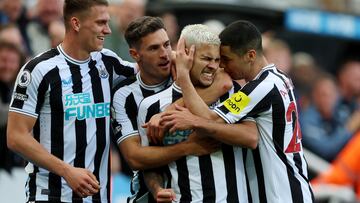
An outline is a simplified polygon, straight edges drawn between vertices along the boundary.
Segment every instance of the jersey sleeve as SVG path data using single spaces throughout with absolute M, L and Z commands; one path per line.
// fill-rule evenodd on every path
M 256 117 L 256 114 L 261 113 L 263 110 L 261 104 L 266 95 L 274 88 L 274 84 L 268 83 L 270 82 L 251 81 L 244 86 L 241 90 L 233 94 L 227 99 L 215 107 L 214 111 L 223 119 L 228 123 L 235 123 L 241 120 L 254 120 L 248 117 Z
M 127 100 L 123 90 L 122 87 L 115 92 L 113 99 L 112 108 L 112 126 L 116 142 L 119 144 L 124 140 L 130 137 L 134 136 L 138 136 L 139 133 L 137 127 L 137 118 L 136 111 L 132 109 L 128 108 L 126 108 L 126 104 Z M 135 102 L 133 105 L 137 105 Z
M 38 117 L 40 109 L 39 91 L 42 91 L 40 96 L 44 98 L 45 94 L 47 91 L 47 87 L 42 86 L 40 87 L 43 77 L 42 73 L 40 72 L 41 68 L 35 67 L 30 69 L 28 65 L 29 64 L 25 64 L 19 72 L 15 83 L 12 97 L 9 110 L 11 112 L 15 112 L 30 116 L 36 118 Z
M 102 53 L 106 55 L 114 58 L 113 62 L 114 72 L 114 80 L 118 79 L 120 77 L 129 77 L 136 74 L 138 71 L 138 67 L 137 63 L 129 62 L 122 59 L 115 53 L 112 51 L 108 49 L 104 49 L 103 48 Z

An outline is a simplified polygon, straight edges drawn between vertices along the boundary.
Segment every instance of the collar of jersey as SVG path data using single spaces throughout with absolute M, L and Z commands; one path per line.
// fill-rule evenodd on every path
M 84 60 L 77 60 L 73 58 L 66 54 L 61 45 L 60 43 L 57 47 L 57 48 L 61 54 L 63 54 L 65 58 L 75 64 L 81 65 L 82 64 L 88 63 L 90 60 L 90 56 L 88 59 Z
M 146 85 L 142 80 L 140 76 L 140 72 L 139 71 L 136 75 L 137 80 L 139 81 L 140 85 L 146 89 L 150 89 L 150 90 L 163 86 L 170 81 L 169 80 L 169 79 L 166 80 L 158 84 L 154 85 Z
M 262 68 L 260 72 L 258 73 L 254 79 L 254 80 L 259 78 L 263 72 L 264 72 L 270 69 L 274 69 L 275 67 L 275 65 L 274 64 L 270 64 Z
M 172 82 L 174 83 L 172 84 L 174 89 L 178 92 L 181 93 L 182 93 L 181 87 L 176 84 L 176 82 Z

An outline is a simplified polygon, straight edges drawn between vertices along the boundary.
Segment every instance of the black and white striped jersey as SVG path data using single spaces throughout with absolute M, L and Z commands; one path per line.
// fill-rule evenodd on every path
M 137 73 L 136 76 L 131 77 L 123 81 L 117 85 L 114 89 L 113 101 L 112 106 L 112 125 L 115 138 L 118 144 L 122 141 L 129 137 L 139 135 L 137 123 L 138 107 L 140 103 L 143 99 L 156 93 L 170 86 L 172 82 L 170 78 L 162 83 L 155 85 L 147 85 L 141 80 L 140 73 Z
M 290 79 L 272 64 L 263 68 L 261 72 L 257 75 L 255 79 L 249 82 L 238 92 L 234 94 L 215 108 L 215 112 L 220 116 L 228 123 L 236 123 L 248 117 L 253 117 L 256 121 L 260 136 L 258 147 L 254 150 L 248 150 L 246 163 L 247 173 L 254 202 L 279 202 L 294 203 L 313 202 L 313 195 L 311 187 L 308 180 L 307 165 L 303 153 L 301 141 L 301 133 L 298 120 L 297 108 L 294 93 L 293 85 Z
M 209 155 L 199 156 L 189 156 L 183 157 L 176 161 L 168 164 L 171 174 L 171 186 L 176 194 L 176 198 L 175 202 L 233 202 L 239 203 L 251 201 L 250 191 L 248 191 L 248 187 L 249 183 L 245 175 L 245 156 L 242 152 L 247 150 L 223 144 L 222 149 Z M 148 121 L 152 115 L 165 110 L 165 108 L 182 96 L 181 89 L 174 83 L 171 87 L 159 93 L 144 99 L 139 106 L 138 126 Z M 165 145 L 178 143 L 186 139 L 191 132 L 190 130 L 176 132 L 170 135 L 168 133 L 164 138 Z M 142 141 L 142 145 L 147 146 L 149 143 L 145 129 L 139 127 L 139 131 Z M 218 104 L 221 100 L 225 100 L 231 94 L 239 90 L 240 86 L 234 82 L 235 87 L 219 99 Z
M 146 85 L 141 79 L 140 72 L 134 76 L 126 79 L 117 85 L 114 89 L 113 101 L 112 106 L 112 126 L 114 135 L 116 140 L 118 144 L 130 137 L 135 136 L 139 136 L 137 122 L 138 111 L 138 107 L 140 103 L 143 99 L 156 93 L 170 86 L 172 82 L 171 78 L 159 84 L 155 85 Z M 142 173 L 137 171 L 133 171 L 134 175 L 132 179 L 131 187 L 132 197 L 128 198 L 128 202 L 140 202 L 139 198 L 144 201 L 141 202 L 155 202 L 150 195 L 146 201 L 144 200 L 147 195 L 148 190 L 143 179 Z
M 60 46 L 39 55 L 23 66 L 18 75 L 10 107 L 10 111 L 37 118 L 33 131 L 34 138 L 49 152 L 60 159 L 74 166 L 88 169 L 97 177 L 101 187 L 100 192 L 91 197 L 82 199 L 73 192 L 64 179 L 44 169 L 30 163 L 27 167 L 29 174 L 29 178 L 26 184 L 27 201 L 76 202 L 110 202 L 110 178 L 109 155 L 110 133 L 110 109 L 112 81 L 119 75 L 130 76 L 136 73 L 135 64 L 123 61 L 114 53 L 107 49 L 91 53 L 91 57 L 84 61 L 78 61 L 66 55 Z

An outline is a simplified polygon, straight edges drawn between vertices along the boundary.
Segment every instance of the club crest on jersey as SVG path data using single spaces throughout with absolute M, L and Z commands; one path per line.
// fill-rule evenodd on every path
M 240 92 L 235 93 L 229 98 L 223 102 L 223 104 L 231 113 L 235 114 L 239 114 L 242 110 L 243 109 L 249 104 L 250 100 L 250 99 L 247 95 L 242 92 L 238 91 Z
M 23 87 L 23 88 L 28 86 L 30 84 L 31 80 L 31 73 L 27 70 L 23 70 L 18 79 L 18 86 Z
M 108 78 L 109 75 L 105 67 L 106 66 L 100 65 L 99 70 L 98 68 L 100 78 L 104 79 Z

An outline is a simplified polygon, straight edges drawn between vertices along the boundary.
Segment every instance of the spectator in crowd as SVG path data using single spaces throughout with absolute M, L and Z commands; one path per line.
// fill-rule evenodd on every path
M 62 42 L 64 38 L 65 34 L 65 26 L 63 22 L 64 21 L 57 20 L 51 22 L 48 28 L 48 31 L 50 39 L 50 44 L 52 48 L 54 48 Z
M 29 36 L 30 42 L 30 47 L 34 55 L 36 55 L 47 50 L 51 47 L 50 38 L 48 30 L 50 23 L 57 20 L 61 20 L 62 16 L 62 12 L 63 0 L 38 0 L 36 6 L 35 14 L 34 18 L 29 24 L 27 28 L 27 32 Z
M 112 9 L 111 8 L 112 19 L 110 23 L 110 27 L 112 31 L 112 33 L 107 39 L 104 46 L 112 50 L 120 56 L 125 60 L 130 61 L 134 61 L 134 59 L 130 56 L 129 51 L 129 47 L 124 37 L 124 33 L 130 22 L 134 20 L 139 17 L 144 16 L 145 12 L 146 0 L 113 0 L 110 1 Z
M 22 11 L 22 0 L 2 0 L 0 3 L 0 23 L 3 24 L 15 23 L 20 16 Z
M 23 51 L 24 54 L 28 55 L 26 49 L 26 47 L 24 43 L 24 40 L 17 26 L 13 24 L 9 24 L 0 28 L 0 40 L 9 42 L 14 44 Z
M 274 38 L 275 39 L 269 39 L 268 43 L 264 45 L 264 54 L 266 58 L 267 58 L 269 63 L 273 63 L 277 65 L 277 68 L 281 70 L 286 73 L 289 73 L 292 65 L 292 55 L 291 50 L 287 43 L 283 40 Z
M 341 112 L 341 116 L 345 119 L 351 116 L 355 111 L 359 111 L 359 107 L 358 98 L 360 95 L 360 59 L 350 58 L 352 59 L 347 59 L 342 64 L 337 74 L 338 84 L 340 92 L 340 97 L 339 108 Z
M 302 129 L 304 146 L 316 154 L 328 161 L 332 161 L 353 135 L 360 127 L 360 115 L 356 114 L 347 120 L 340 116 L 339 115 L 339 109 L 337 108 L 338 94 L 338 89 L 334 80 L 331 75 L 324 73 L 318 77 L 318 78 L 314 84 L 311 94 L 312 100 L 312 104 L 300 114 L 301 125 Z
M 29 22 L 29 16 L 28 11 L 26 7 L 23 3 L 23 0 L 3 0 L 1 1 L 0 2 L 0 25 L 2 26 L 10 24 L 13 24 L 17 26 L 21 34 L 25 44 L 26 50 L 26 54 L 30 54 L 29 40 L 26 29 L 27 25 Z
M 166 12 L 160 15 L 165 25 L 165 27 L 167 30 L 167 31 L 170 41 L 171 46 L 173 50 L 175 50 L 179 36 L 179 27 L 178 23 L 177 18 L 173 13 L 169 12 Z
M 292 69 L 291 67 L 290 76 L 294 84 L 297 88 L 295 93 L 299 106 L 299 111 L 306 109 L 309 105 L 311 101 L 311 89 L 315 80 L 316 80 L 319 72 L 320 71 L 316 64 L 314 58 L 310 54 L 303 52 L 298 52 L 292 55 L 293 60 Z
M 319 176 L 312 180 L 312 183 L 315 189 L 318 184 L 333 184 L 345 186 L 349 186 L 355 190 L 358 201 L 360 201 L 360 161 L 359 163 L 360 157 L 360 133 L 357 133 L 349 142 L 332 163 L 329 169 L 319 175 Z
M 8 42 L 4 41 L 0 41 L 0 97 L 0 155 L 0 168 L 3 168 L 9 171 L 11 170 L 12 166 L 21 165 L 23 162 L 21 158 L 8 150 L 6 144 L 6 129 L 8 112 L 8 108 L 11 98 L 13 88 L 13 84 L 20 68 L 23 64 L 25 58 L 21 50 L 15 44 Z

